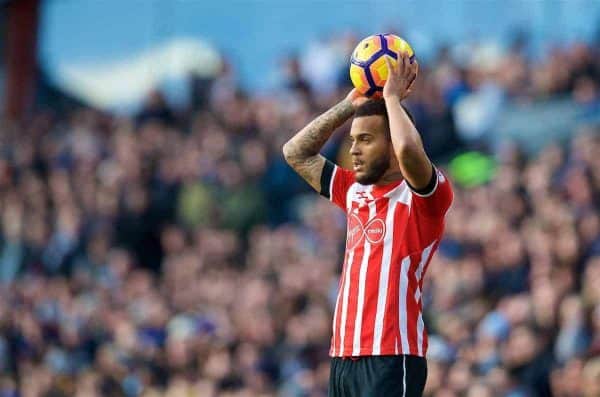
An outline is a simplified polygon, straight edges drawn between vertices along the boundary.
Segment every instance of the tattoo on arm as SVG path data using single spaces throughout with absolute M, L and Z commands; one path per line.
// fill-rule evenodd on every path
M 334 131 L 354 114 L 354 109 L 350 101 L 345 99 L 318 117 L 301 130 L 284 145 L 283 152 L 286 160 L 290 166 L 310 184 L 314 188 L 320 192 L 320 178 L 323 167 L 325 163 L 325 158 L 318 153 Z

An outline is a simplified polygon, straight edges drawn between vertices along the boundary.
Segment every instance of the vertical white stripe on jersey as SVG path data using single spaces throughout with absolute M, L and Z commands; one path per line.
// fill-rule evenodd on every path
M 338 326 L 340 338 L 340 347 L 337 353 L 338 357 L 342 355 L 344 349 L 345 329 L 347 315 L 347 311 L 349 292 L 350 277 L 354 253 L 354 248 L 348 255 L 348 259 L 346 264 L 345 275 L 343 283 L 343 290 L 339 292 L 342 294 L 342 305 L 341 322 Z M 361 185 L 357 183 L 353 183 L 349 188 L 346 195 L 346 206 L 349 213 L 352 209 L 352 198 Z M 346 246 L 348 246 L 348 241 L 346 241 Z
M 348 190 L 346 194 L 346 207 L 348 212 L 352 210 L 352 198 L 361 185 L 357 183 L 353 183 Z
M 417 281 L 417 285 L 414 297 L 416 302 L 418 302 L 421 296 L 420 282 L 424 268 L 429 259 L 430 254 L 433 248 L 433 247 L 437 240 L 434 240 L 430 245 L 423 250 L 421 257 L 420 263 L 417 270 L 416 269 L 415 276 Z
M 334 181 L 338 170 L 338 166 L 336 165 L 334 165 L 334 169 L 330 180 L 329 189 L 329 198 L 333 203 L 333 196 L 334 198 L 333 191 Z
M 349 254 L 345 278 L 344 281 L 344 285 L 342 303 L 342 315 L 341 322 L 339 326 L 340 334 L 340 348 L 337 355 L 342 355 L 344 348 L 345 330 L 347 315 L 348 300 L 349 294 L 350 277 L 352 266 L 354 254 L 354 250 L 351 250 L 350 254 Z
M 345 328 L 347 316 L 347 312 L 349 292 L 349 288 L 351 271 L 354 255 L 354 249 L 352 249 L 349 254 L 347 263 L 346 265 L 344 283 L 343 281 L 342 311 L 341 322 L 339 326 L 340 340 L 340 348 L 337 355 L 341 356 L 344 350 Z M 352 198 L 362 185 L 355 183 L 350 186 L 347 192 L 346 199 L 346 206 L 348 212 L 352 211 Z M 346 248 L 348 245 L 348 240 L 346 243 Z
M 412 198 L 411 192 L 404 180 L 398 187 L 387 194 L 391 196 L 389 197 L 395 198 L 401 203 L 406 204 L 410 210 Z
M 336 336 L 337 313 L 338 311 L 339 301 L 340 295 L 340 291 L 338 291 L 337 296 L 336 303 L 334 309 L 334 313 L 332 327 L 332 344 L 331 342 L 332 348 L 332 355 L 335 356 Z
M 403 259 L 401 264 L 399 298 L 399 318 L 402 354 L 411 354 L 408 340 L 407 325 L 407 319 L 408 315 L 407 310 L 407 301 L 408 279 L 408 274 L 411 262 L 410 256 L 408 256 Z
M 342 291 L 340 290 L 344 287 L 344 283 L 340 282 L 337 293 L 336 302 L 334 310 L 333 324 L 332 326 L 333 330 L 332 343 L 332 355 L 335 356 L 336 336 L 337 335 L 336 328 L 337 326 L 338 308 L 340 304 L 340 298 L 342 295 Z M 342 273 L 341 277 L 343 275 L 343 271 Z
M 374 328 L 373 355 L 380 355 L 383 329 L 383 324 L 386 305 L 387 301 L 388 287 L 390 268 L 390 264 L 392 252 L 394 225 L 394 217 L 397 201 L 390 198 L 388 202 L 388 208 L 386 216 L 386 233 L 383 244 L 382 262 L 380 271 L 378 296 L 376 314 Z
M 420 283 L 425 265 L 429 261 L 431 252 L 437 240 L 434 240 L 431 244 L 424 249 L 422 253 L 420 263 L 417 270 L 415 274 L 417 281 L 417 285 L 415 293 L 415 300 L 418 305 L 419 300 L 421 297 L 421 292 Z M 423 338 L 424 324 L 421 309 L 419 305 L 419 311 L 417 323 L 417 340 L 418 352 L 419 356 L 423 356 Z
M 417 338 L 418 354 L 419 356 L 423 356 L 423 338 L 424 324 L 421 311 L 420 309 L 419 311 L 417 323 Z
M 364 247 L 362 260 L 360 265 L 357 308 L 357 312 L 355 320 L 354 330 L 353 351 L 351 355 L 356 356 L 360 355 L 360 343 L 364 305 L 366 282 L 366 277 L 370 256 L 371 245 L 369 242 L 366 227 L 363 231 L 364 235 Z M 370 221 L 374 219 L 377 213 L 375 200 L 368 204 L 369 208 L 369 218 L 366 224 L 368 225 Z
M 437 240 L 434 240 L 431 244 L 424 249 L 422 253 L 420 263 L 418 268 L 415 274 L 417 281 L 420 281 L 424 267 L 428 260 L 432 249 Z

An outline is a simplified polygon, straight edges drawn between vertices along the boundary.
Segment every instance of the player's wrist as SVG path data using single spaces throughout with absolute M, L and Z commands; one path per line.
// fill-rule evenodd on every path
M 401 101 L 403 97 L 400 93 L 393 93 L 391 94 L 384 94 L 383 96 L 384 102 L 385 100 L 386 105 L 391 104 L 399 104 Z
M 341 106 L 345 109 L 354 114 L 359 105 L 357 104 L 355 99 L 349 97 L 345 97 L 340 103 Z

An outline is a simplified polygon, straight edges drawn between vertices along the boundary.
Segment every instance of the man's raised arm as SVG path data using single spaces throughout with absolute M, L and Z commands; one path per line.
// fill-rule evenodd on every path
M 320 179 L 326 159 L 319 152 L 334 131 L 346 121 L 354 114 L 356 108 L 362 103 L 367 100 L 353 89 L 346 98 L 316 118 L 290 139 L 283 147 L 283 153 L 285 158 L 289 165 L 313 187 L 317 192 L 321 192 L 321 183 Z
M 410 186 L 418 191 L 427 188 L 434 177 L 434 168 L 425 151 L 421 137 L 401 105 L 401 101 L 409 95 L 411 87 L 418 73 L 418 63 L 410 61 L 408 54 L 402 52 L 395 67 L 386 56 L 385 60 L 389 70 L 383 93 L 389 117 L 392 144 L 403 176 Z

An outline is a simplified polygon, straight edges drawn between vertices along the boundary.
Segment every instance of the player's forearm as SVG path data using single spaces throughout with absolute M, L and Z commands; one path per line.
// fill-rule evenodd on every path
M 354 114 L 354 109 L 350 100 L 345 99 L 312 121 L 288 141 L 283 147 L 283 152 L 286 159 L 289 163 L 312 157 L 318 154 L 333 132 Z
M 415 189 L 420 190 L 428 186 L 432 178 L 432 165 L 428 157 L 425 152 L 421 138 L 406 112 L 402 107 L 399 100 L 396 96 L 395 98 L 386 98 L 386 105 L 390 122 L 390 129 L 393 148 L 402 174 L 409 184 Z
M 394 151 L 399 161 L 405 160 L 409 160 L 412 155 L 421 155 L 424 151 L 422 140 L 420 135 L 401 105 L 398 97 L 395 96 L 385 99 L 389 118 L 391 138 Z

